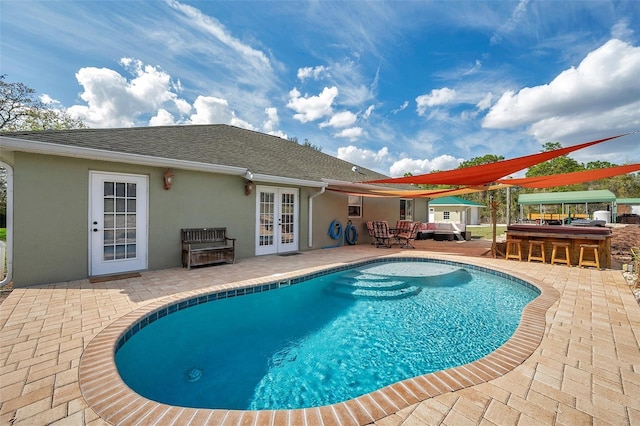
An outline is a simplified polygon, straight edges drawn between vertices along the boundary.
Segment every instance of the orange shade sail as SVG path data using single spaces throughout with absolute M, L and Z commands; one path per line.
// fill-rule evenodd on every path
M 623 134 L 577 145 L 506 160 L 480 165 L 445 171 L 412 176 L 368 181 L 366 183 L 372 184 L 377 183 L 408 184 L 439 184 L 473 186 L 480 186 L 495 182 L 499 179 L 508 175 L 532 166 L 569 153 L 581 149 L 627 135 Z
M 503 179 L 497 181 L 500 183 L 515 186 L 519 186 L 529 188 L 544 188 L 568 185 L 597 180 L 629 173 L 640 171 L 640 163 L 620 166 L 575 172 L 544 176 L 539 176 L 527 178 Z

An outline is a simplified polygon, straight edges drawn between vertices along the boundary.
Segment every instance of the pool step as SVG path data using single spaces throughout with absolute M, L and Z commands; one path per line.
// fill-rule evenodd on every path
M 333 286 L 332 288 L 333 292 L 342 296 L 357 298 L 382 299 L 399 299 L 409 297 L 419 293 L 422 289 L 417 286 L 411 286 L 390 290 L 381 290 L 361 288 L 351 288 L 344 286 Z
M 341 286 L 355 289 L 376 290 L 395 290 L 407 287 L 408 285 L 406 280 L 392 279 L 384 279 L 384 277 L 378 277 L 378 281 L 370 280 L 362 280 L 358 277 L 342 277 L 333 282 L 337 286 Z
M 360 280 L 358 276 L 344 276 L 334 282 L 330 287 L 333 292 L 345 296 L 356 298 L 396 299 L 412 296 L 420 292 L 421 288 L 417 286 L 410 285 L 406 281 L 398 280 L 383 280 L 379 277 L 377 281 L 369 279 Z

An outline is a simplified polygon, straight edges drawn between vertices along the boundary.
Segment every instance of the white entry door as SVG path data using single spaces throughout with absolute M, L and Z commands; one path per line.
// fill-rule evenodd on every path
M 298 251 L 298 188 L 283 188 L 259 186 L 255 189 L 257 193 L 256 202 L 256 255 L 260 255 Z
M 147 227 L 148 215 L 148 180 L 147 176 L 91 172 L 90 177 L 89 236 L 89 276 L 112 274 L 147 269 L 147 261 L 148 231 Z

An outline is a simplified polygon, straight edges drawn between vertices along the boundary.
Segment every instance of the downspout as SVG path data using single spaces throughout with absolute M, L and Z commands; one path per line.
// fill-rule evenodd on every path
M 6 173 L 6 244 L 3 249 L 5 258 L 0 257 L 0 261 L 6 261 L 5 277 L 3 278 L 0 274 L 0 287 L 10 283 L 13 278 L 13 230 L 14 226 L 13 221 L 13 197 L 14 193 L 13 182 L 13 167 L 0 161 L 0 165 L 5 169 Z
M 323 194 L 326 190 L 326 186 L 322 186 L 319 192 L 314 194 L 309 197 L 308 208 L 309 209 L 308 214 L 308 247 L 311 248 L 313 247 L 313 199 Z

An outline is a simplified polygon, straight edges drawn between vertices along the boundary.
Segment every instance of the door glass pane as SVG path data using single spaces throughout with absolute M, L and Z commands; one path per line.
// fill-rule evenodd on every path
M 103 259 L 106 261 L 115 259 L 114 258 L 114 246 L 104 246 L 103 255 Z
M 261 246 L 270 246 L 274 244 L 273 238 L 275 213 L 275 205 L 274 201 L 275 195 L 274 193 L 260 192 L 260 211 L 259 240 L 258 244 Z
M 134 183 L 128 183 L 127 186 L 127 197 L 130 198 L 135 198 L 136 196 L 136 188 L 138 186 Z
M 294 195 L 285 193 L 281 197 L 281 244 L 289 244 L 294 242 L 294 213 Z
M 137 257 L 136 235 L 137 187 L 136 183 L 118 182 L 104 182 L 103 207 L 104 207 L 103 226 L 103 261 L 109 261 L 129 259 Z
M 104 182 L 104 196 L 106 197 L 115 195 L 114 194 L 114 183 L 112 182 Z
M 126 189 L 126 184 L 124 183 L 118 182 L 120 183 L 115 183 L 115 187 L 116 189 L 115 193 L 116 197 L 124 197 L 126 196 L 125 187 Z
M 115 259 L 125 259 L 126 255 L 126 246 L 124 245 L 116 245 L 115 248 Z
M 104 207 L 104 212 L 113 212 L 114 210 L 114 199 L 110 198 L 106 198 L 105 197 L 103 205 L 104 204 L 103 209 Z
M 104 230 L 103 232 L 104 244 L 107 245 L 114 244 L 115 240 L 115 236 L 114 231 L 110 230 Z

